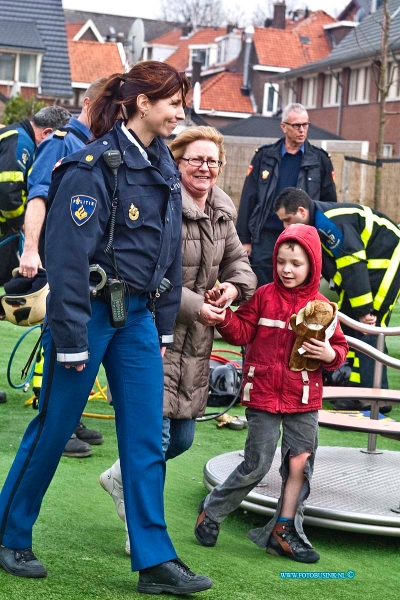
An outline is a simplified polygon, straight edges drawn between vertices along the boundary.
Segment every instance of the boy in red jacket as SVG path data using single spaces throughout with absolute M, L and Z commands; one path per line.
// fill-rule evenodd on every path
M 274 282 L 259 288 L 251 299 L 234 312 L 227 308 L 225 321 L 217 327 L 225 341 L 235 345 L 246 345 L 247 349 L 243 373 L 242 403 L 246 408 L 248 432 L 243 462 L 201 502 L 195 530 L 196 537 L 203 546 L 215 546 L 221 523 L 244 499 L 269 471 L 274 457 L 282 425 L 282 490 L 275 514 L 266 526 L 249 532 L 248 537 L 267 552 L 288 557 L 298 562 L 311 563 L 319 560 L 319 555 L 312 547 L 303 531 L 303 504 L 309 494 L 318 434 L 318 412 L 322 404 L 322 380 L 321 369 L 336 370 L 344 361 L 349 347 L 338 322 L 330 340 L 319 341 L 314 338 L 302 344 L 306 356 L 320 361 L 320 368 L 315 371 L 299 372 L 289 370 L 289 359 L 296 335 L 289 326 L 290 317 L 301 310 L 311 299 L 327 300 L 318 291 L 322 264 L 321 243 L 316 229 L 310 226 L 295 224 L 280 234 L 274 249 Z M 211 303 L 218 304 L 212 291 L 209 295 Z

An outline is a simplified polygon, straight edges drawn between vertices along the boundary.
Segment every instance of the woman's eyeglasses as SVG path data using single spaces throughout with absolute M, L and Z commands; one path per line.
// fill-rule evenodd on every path
M 186 158 L 182 157 L 181 160 L 183 160 L 187 161 L 189 165 L 196 167 L 200 167 L 204 164 L 202 163 L 207 163 L 208 168 L 216 168 L 221 167 L 222 163 L 222 161 L 214 159 L 189 158 Z

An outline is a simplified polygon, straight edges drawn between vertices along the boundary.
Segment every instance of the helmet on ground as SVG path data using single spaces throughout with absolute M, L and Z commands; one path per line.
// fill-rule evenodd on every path
M 323 384 L 327 386 L 348 386 L 350 382 L 350 376 L 352 371 L 352 367 L 351 362 L 347 359 L 337 370 L 331 371 L 323 370 Z
M 49 291 L 45 269 L 40 268 L 37 275 L 32 278 L 23 277 L 19 274 L 18 269 L 13 269 L 13 278 L 4 285 L 5 294 L 0 297 L 0 320 L 5 320 L 17 325 L 24 326 L 31 326 L 42 323 L 44 319 L 46 311 L 46 298 Z
M 223 406 L 229 404 L 237 395 L 239 401 L 239 394 L 238 394 L 241 384 L 241 370 L 231 363 L 227 363 L 213 367 L 210 367 L 209 384 L 209 391 L 207 404 L 210 406 Z

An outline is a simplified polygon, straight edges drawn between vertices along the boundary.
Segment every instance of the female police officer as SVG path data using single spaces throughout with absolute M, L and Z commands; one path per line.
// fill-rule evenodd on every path
M 32 527 L 38 515 L 43 496 L 55 472 L 64 447 L 80 417 L 101 362 L 105 368 L 115 410 L 117 436 L 125 492 L 126 514 L 131 543 L 132 570 L 139 570 L 138 591 L 145 593 L 192 593 L 210 588 L 213 584 L 208 577 L 195 575 L 178 558 L 166 530 L 163 511 L 163 489 L 165 465 L 161 444 L 163 387 L 162 354 L 173 339 L 173 327 L 181 296 L 181 203 L 179 173 L 162 138 L 169 136 L 184 116 L 183 108 L 188 87 L 186 76 L 168 65 L 155 61 L 136 64 L 126 75 L 112 75 L 91 107 L 91 130 L 95 139 L 89 146 L 65 159 L 56 170 L 52 186 L 54 196 L 46 224 L 46 265 L 51 292 L 47 307 L 48 327 L 44 335 L 45 370 L 38 414 L 27 429 L 0 496 L 0 565 L 11 574 L 24 577 L 44 577 L 46 569 L 31 551 Z M 90 265 L 95 263 L 106 272 L 108 281 L 97 298 L 90 302 Z M 156 328 L 147 305 L 150 293 L 156 294 L 164 277 L 174 288 L 161 296 L 156 311 Z

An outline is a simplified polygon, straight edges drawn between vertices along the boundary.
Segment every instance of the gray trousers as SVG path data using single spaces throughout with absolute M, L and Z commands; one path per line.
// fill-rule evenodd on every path
M 306 480 L 298 499 L 295 521 L 296 530 L 305 542 L 310 545 L 302 530 L 303 512 L 303 503 L 309 494 L 315 454 L 318 443 L 318 411 L 299 413 L 273 413 L 249 408 L 245 410 L 248 423 L 248 434 L 245 446 L 244 459 L 228 477 L 223 483 L 215 487 L 205 500 L 204 506 L 206 514 L 214 521 L 221 522 L 233 511 L 238 508 L 240 504 L 269 471 L 273 460 L 282 428 L 281 463 L 280 472 L 282 479 L 282 487 L 281 494 L 275 514 L 267 525 L 263 528 L 249 532 L 249 537 L 258 545 L 266 547 L 270 533 L 280 514 L 284 487 L 288 476 L 289 468 L 289 458 L 304 453 L 310 453 L 304 472 Z

